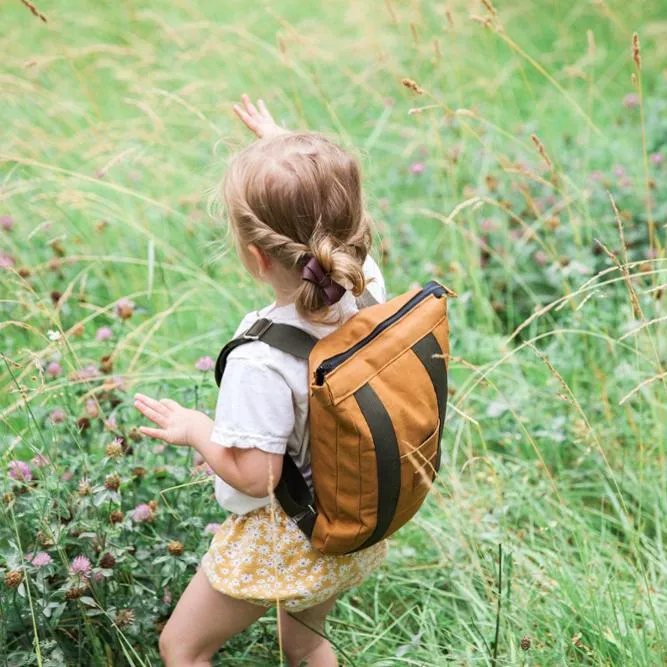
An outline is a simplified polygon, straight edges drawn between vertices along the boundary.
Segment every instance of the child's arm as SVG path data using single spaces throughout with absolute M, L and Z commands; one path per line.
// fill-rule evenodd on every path
M 258 449 L 243 449 L 222 447 L 211 441 L 213 421 L 202 412 L 185 408 L 173 400 L 165 399 L 158 401 L 142 394 L 135 394 L 135 406 L 141 413 L 155 424 L 159 428 L 141 427 L 140 431 L 145 435 L 156 438 L 173 445 L 191 446 L 197 450 L 216 474 L 230 485 L 246 495 L 259 498 L 267 496 L 279 480 L 282 470 L 282 455 L 268 453 Z
M 242 94 L 243 108 L 239 103 L 232 106 L 237 115 L 248 128 L 259 138 L 271 138 L 287 131 L 276 124 L 262 99 L 258 99 L 257 109 L 247 94 Z

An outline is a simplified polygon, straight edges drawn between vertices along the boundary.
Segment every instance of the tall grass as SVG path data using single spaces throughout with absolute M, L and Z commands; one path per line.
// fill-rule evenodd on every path
M 323 130 L 363 155 L 369 205 L 378 224 L 377 250 L 392 294 L 436 276 L 460 294 L 450 305 L 452 324 L 451 392 L 440 479 L 419 517 L 395 537 L 388 564 L 379 575 L 341 599 L 328 631 L 355 665 L 662 665 L 667 661 L 665 515 L 667 508 L 665 449 L 664 231 L 667 214 L 666 11 L 660 2 L 426 2 L 241 2 L 35 3 L 36 16 L 20 1 L 3 5 L 0 168 L 1 228 L 2 362 L 0 369 L 0 464 L 43 454 L 50 462 L 29 489 L 8 478 L 1 485 L 15 496 L 0 509 L 0 566 L 25 572 L 22 588 L 1 587 L 0 664 L 156 664 L 156 634 L 174 602 L 163 601 L 165 584 L 175 601 L 208 543 L 202 525 L 221 518 L 204 479 L 188 480 L 186 455 L 137 442 L 117 461 L 104 454 L 115 427 L 100 422 L 113 414 L 126 437 L 134 423 L 119 386 L 161 392 L 210 411 L 216 388 L 193 367 L 197 357 L 216 354 L 244 313 L 269 301 L 268 291 L 252 282 L 223 244 L 224 227 L 206 214 L 206 194 L 219 178 L 227 155 L 247 141 L 229 110 L 242 91 L 262 95 L 285 126 Z M 53 577 L 98 538 L 116 554 L 120 565 L 82 599 L 68 600 L 23 559 L 47 527 L 53 535 Z M 220 664 L 276 664 L 275 617 L 269 616 L 225 648 Z M 159 521 L 139 529 L 127 522 L 108 528 L 107 511 L 151 498 L 159 499 Z M 98 477 L 97 510 L 77 497 L 79 479 Z M 117 468 L 124 480 L 120 498 L 104 494 L 104 477 Z M 162 555 L 173 538 L 187 545 L 182 559 Z M 104 372 L 95 379 L 79 373 L 105 355 Z M 79 428 L 92 400 L 99 408 L 88 431 Z M 121 317 L 118 301 L 125 298 L 137 305 L 129 319 Z M 45 368 L 56 359 L 64 371 L 53 379 Z M 95 340 L 100 326 L 112 328 L 112 340 Z M 49 419 L 56 407 L 67 413 L 63 425 Z M 131 471 L 139 465 L 150 471 L 140 484 Z M 129 625 L 120 609 L 136 612 Z

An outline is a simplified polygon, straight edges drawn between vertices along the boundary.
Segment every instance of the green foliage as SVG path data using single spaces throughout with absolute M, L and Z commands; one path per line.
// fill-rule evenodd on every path
M 157 665 L 157 635 L 209 543 L 206 525 L 224 520 L 205 471 L 195 468 L 190 453 L 137 439 L 129 392 L 139 389 L 211 411 L 216 400 L 213 379 L 194 368 L 199 356 L 215 356 L 244 313 L 269 301 L 270 294 L 246 275 L 226 244 L 223 223 L 207 215 L 207 194 L 218 182 L 227 156 L 248 140 L 229 110 L 243 91 L 262 96 L 285 126 L 326 131 L 362 156 L 370 209 L 378 226 L 378 253 L 392 294 L 436 276 L 460 294 L 450 305 L 452 327 L 451 392 L 440 480 L 417 519 L 395 536 L 386 568 L 339 602 L 327 632 L 354 665 L 661 665 L 666 663 L 667 563 L 663 521 L 667 511 L 665 436 L 664 233 L 667 216 L 667 58 L 663 2 L 500 2 L 383 1 L 311 3 L 169 2 L 135 3 L 38 2 L 49 23 L 43 23 L 18 1 L 3 7 L 0 222 L 0 469 L 0 576 L 0 665 Z M 280 663 L 272 613 L 222 650 L 218 664 L 263 665 Z M 92 567 L 86 577 L 71 570 L 75 557 L 86 556 Z M 641 69 L 632 61 L 632 31 L 641 37 Z M 422 95 L 400 84 L 405 77 L 415 81 Z M 500 588 L 498 544 L 504 553 Z

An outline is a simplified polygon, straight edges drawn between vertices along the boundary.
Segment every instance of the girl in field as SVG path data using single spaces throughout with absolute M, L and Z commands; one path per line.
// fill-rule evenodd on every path
M 261 617 L 269 607 L 277 603 L 282 646 L 290 665 L 328 667 L 338 664 L 330 643 L 323 638 L 324 622 L 339 593 L 358 584 L 380 565 L 387 551 L 384 540 L 359 552 L 341 556 L 320 554 L 269 494 L 281 476 L 284 452 L 289 451 L 304 477 L 309 481 L 308 363 L 258 341 L 236 348 L 229 357 L 221 384 L 214 422 L 204 413 L 185 408 L 170 399 L 156 400 L 137 393 L 134 404 L 156 427 L 142 427 L 143 433 L 171 444 L 194 447 L 216 473 L 216 498 L 231 514 L 215 536 L 198 570 L 177 605 L 160 638 L 160 652 L 168 667 L 207 666 L 215 652 L 229 639 Z M 377 301 L 384 301 L 384 285 L 378 267 L 369 257 L 370 236 L 369 219 L 363 205 L 359 167 L 355 160 L 335 144 L 315 133 L 289 133 L 276 125 L 261 99 L 255 107 L 245 95 L 242 104 L 234 107 L 238 116 L 259 139 L 232 160 L 221 190 L 236 248 L 248 272 L 275 292 L 274 304 L 244 317 L 236 334 L 244 332 L 261 317 L 296 326 L 319 338 L 333 332 L 358 311 L 355 300 L 367 287 Z

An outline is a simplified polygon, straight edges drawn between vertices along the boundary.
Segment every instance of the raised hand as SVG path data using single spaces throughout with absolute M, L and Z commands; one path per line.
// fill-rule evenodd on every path
M 211 420 L 203 413 L 183 407 L 178 403 L 170 399 L 155 400 L 138 392 L 135 396 L 135 406 L 141 413 L 159 428 L 140 427 L 140 432 L 144 435 L 162 440 L 168 444 L 179 445 L 193 445 L 194 438 L 199 438 L 203 431 L 208 430 L 210 435 Z
M 258 99 L 257 108 L 252 102 L 247 94 L 243 94 L 241 100 L 243 104 L 235 104 L 233 107 L 234 111 L 246 126 L 259 138 L 271 138 L 287 131 L 280 127 L 275 122 L 262 99 Z

